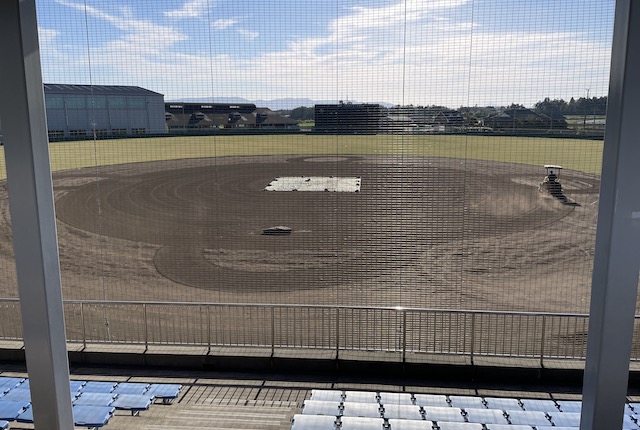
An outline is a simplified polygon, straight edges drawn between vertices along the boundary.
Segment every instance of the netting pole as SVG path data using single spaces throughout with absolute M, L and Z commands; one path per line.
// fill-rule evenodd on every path
M 616 4 L 607 113 L 592 285 L 591 303 L 583 393 L 581 430 L 613 429 L 621 427 L 627 390 L 637 296 L 638 276 L 640 265 L 640 202 L 637 189 L 640 179 L 638 164 L 640 157 L 640 79 L 640 58 L 637 54 L 640 50 L 640 1 L 618 0 Z
M 16 267 L 21 308 L 26 360 L 31 387 L 31 395 L 35 427 L 57 430 L 70 430 L 74 428 L 70 393 L 69 374 L 56 226 L 39 47 L 35 0 L 0 0 L 0 113 L 5 141 L 5 154 Z

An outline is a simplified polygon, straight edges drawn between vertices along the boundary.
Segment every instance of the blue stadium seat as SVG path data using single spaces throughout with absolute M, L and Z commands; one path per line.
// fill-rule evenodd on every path
M 540 426 L 536 427 L 536 430 L 578 430 L 581 428 L 579 427 L 561 427 L 543 426 Z
M 582 405 L 581 401 L 573 401 L 557 400 L 556 402 L 558 405 L 559 409 L 563 412 L 572 412 L 577 413 L 581 412 L 581 405 Z
M 151 396 L 142 394 L 143 395 L 129 394 L 119 394 L 115 400 L 111 405 L 112 406 L 119 410 L 126 410 L 131 411 L 132 416 L 134 415 L 138 415 L 141 411 L 148 410 L 152 403 L 153 399 Z
M 407 405 L 412 405 L 414 404 L 412 396 L 410 393 L 401 393 L 381 392 L 379 396 L 380 396 L 380 403 L 384 405 L 386 404 Z
M 86 384 L 86 381 L 71 380 L 70 383 L 70 387 L 72 391 L 77 391 Z M 19 388 L 30 389 L 30 381 L 31 380 L 27 379 L 21 384 L 20 384 Z
M 345 416 L 341 418 L 341 423 L 340 430 L 384 430 L 384 420 L 381 418 L 353 417 Z
M 481 397 L 465 396 L 461 396 L 451 395 L 449 397 L 450 403 L 452 407 L 456 407 L 464 409 L 468 408 L 481 409 L 486 408 L 483 400 Z
M 304 400 L 302 407 L 302 414 L 307 415 L 316 415 L 339 416 L 341 413 L 341 403 L 336 402 L 324 401 Z
M 487 408 L 492 409 L 508 410 L 506 409 L 514 410 L 522 410 L 520 402 L 516 399 L 512 398 L 504 398 L 488 397 L 484 398 L 486 405 L 487 403 Z
M 27 378 L 26 378 L 22 380 L 22 382 L 17 386 L 13 388 L 15 388 L 19 386 L 20 388 L 25 389 L 30 389 L 30 380 Z
M 468 421 L 473 423 L 492 424 L 509 424 L 509 423 L 501 410 L 485 409 L 481 409 L 467 408 L 463 410 Z
M 10 390 L 1 397 L 0 396 L 0 400 L 7 401 L 11 401 L 24 402 L 31 403 L 31 394 L 29 388 L 22 388 L 22 384 L 21 386 L 14 388 Z
M 111 393 L 121 395 L 119 394 L 141 395 L 146 393 L 151 385 L 144 383 L 119 383 L 116 387 Z
M 462 412 L 461 408 L 445 407 L 432 407 L 428 406 L 423 408 L 425 413 L 425 419 L 433 421 L 458 422 L 465 422 Z
M 81 381 L 71 380 L 70 383 L 70 390 L 73 397 L 86 383 L 86 381 Z M 27 379 L 23 382 L 17 387 L 15 388 L 21 389 L 30 390 L 30 381 L 31 380 Z
M 33 408 L 29 407 L 18 415 L 16 419 L 16 421 L 17 421 L 21 423 L 27 423 L 32 424 L 33 422 Z
M 551 420 L 555 426 L 562 427 L 579 427 L 581 414 L 577 412 L 559 412 L 551 414 Z
M 407 405 L 391 404 L 383 405 L 383 412 L 384 418 L 389 419 L 401 419 L 418 420 L 422 420 L 423 416 L 420 410 L 420 407 L 416 405 Z
M 13 388 L 14 388 L 20 384 L 25 380 L 24 378 L 8 377 L 0 377 L 0 393 L 5 392 Z
M 537 411 L 508 410 L 506 411 L 509 420 L 511 424 L 520 425 L 529 425 L 533 426 L 542 425 L 547 425 L 551 424 L 547 414 L 541 411 Z
M 74 405 L 72 411 L 75 425 L 78 426 L 92 428 L 98 428 L 104 426 L 112 416 L 115 411 L 113 407 L 82 405 Z
M 444 395 L 422 394 L 415 394 L 414 396 L 416 404 L 423 407 L 428 407 L 426 406 L 435 407 L 449 407 L 451 406 L 446 396 Z
M 579 427 L 566 427 L 548 426 L 538 426 L 537 425 L 536 430 L 579 430 Z
M 640 427 L 637 422 L 636 418 L 628 415 L 624 415 L 623 424 L 623 429 L 640 429 Z
M 12 388 L 16 388 L 20 387 L 21 388 L 26 388 L 27 390 L 32 387 L 31 386 L 29 380 L 29 378 L 8 378 L 11 379 L 15 379 L 19 380 L 18 385 L 13 386 Z
M 329 416 L 309 415 L 305 415 L 295 414 L 292 419 L 291 430 L 325 430 L 332 429 L 336 428 L 335 423 L 337 417 Z
M 30 406 L 18 416 L 16 420 L 21 423 L 27 423 L 32 424 L 33 422 L 33 410 Z
M 81 392 L 98 393 L 109 393 L 115 389 L 117 383 L 113 382 L 89 381 L 82 387 Z
M 78 419 L 76 419 L 76 415 L 77 416 L 86 423 L 91 422 L 82 414 L 86 414 L 92 411 L 99 414 L 89 418 L 95 419 L 98 418 L 106 411 L 103 406 L 96 406 L 100 409 L 83 409 L 81 404 L 77 408 L 75 404 L 73 407 L 73 414 L 76 425 L 81 425 L 85 427 L 102 427 L 100 426 L 91 425 L 83 424 L 78 424 Z M 33 408 L 28 408 L 18 416 L 16 420 L 21 423 L 33 424 Z M 95 406 L 93 406 L 83 405 L 91 408 Z
M 72 411 L 75 425 L 84 427 L 93 428 L 101 427 L 105 425 L 111 417 L 115 409 L 111 407 L 90 406 L 84 405 L 75 406 L 74 404 Z M 33 412 L 31 407 L 19 416 L 17 421 L 23 423 L 33 423 Z
M 15 401 L 3 400 L 0 399 L 0 420 L 14 421 L 25 410 L 30 407 L 30 403 L 28 402 Z
M 153 395 L 156 400 L 161 400 L 163 404 L 169 404 L 173 402 L 178 396 L 183 386 L 179 384 L 151 384 L 148 390 L 145 394 Z
M 70 389 L 72 393 L 78 392 L 79 391 L 85 386 L 87 382 L 85 381 L 71 380 L 70 383 Z
M 343 402 L 343 392 L 340 390 L 321 390 L 313 389 L 311 393 L 311 400 L 324 401 L 339 402 Z
M 556 404 L 553 400 L 526 399 L 521 399 L 522 407 L 525 411 L 534 411 L 551 412 L 558 411 Z
M 439 430 L 483 430 L 482 424 L 476 423 L 466 423 L 442 422 L 438 422 Z
M 73 402 L 74 405 L 101 406 L 105 407 L 110 406 L 113 402 L 115 400 L 116 396 L 110 393 L 102 393 L 86 392 L 82 392 Z
M 380 404 L 376 403 L 366 403 L 344 401 L 342 411 L 342 416 L 351 417 L 379 418 L 382 417 Z
M 391 430 L 433 430 L 433 425 L 432 421 L 423 421 L 400 419 L 391 419 L 387 422 L 389 422 Z
M 132 415 L 137 415 L 141 411 L 149 409 L 155 398 L 169 402 L 177 397 L 182 387 L 178 384 L 117 383 L 113 382 L 100 382 L 70 381 L 70 385 L 74 417 L 76 425 L 86 427 L 100 427 L 106 423 L 115 409 L 131 411 Z M 33 423 L 33 411 L 30 405 L 30 381 L 17 378 L 5 378 L 2 382 L 12 386 L 22 381 L 23 383 L 8 391 L 0 400 L 0 419 L 13 420 L 23 423 Z M 145 394 L 127 394 L 132 392 L 137 393 L 142 392 Z M 113 391 L 115 387 L 118 391 Z
M 531 430 L 535 429 L 531 426 L 525 425 L 514 425 L 494 424 L 487 424 L 486 426 L 487 430 Z M 557 427 L 553 427 L 554 430 Z
M 379 395 L 375 392 L 353 391 L 346 391 L 344 395 L 344 402 L 371 403 L 377 403 L 379 400 Z

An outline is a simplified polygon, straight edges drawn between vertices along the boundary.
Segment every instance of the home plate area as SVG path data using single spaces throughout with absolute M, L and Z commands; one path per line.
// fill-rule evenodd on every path
M 361 177 L 336 177 L 330 176 L 326 177 L 318 176 L 300 176 L 298 177 L 279 177 L 273 180 L 265 189 L 267 191 L 298 191 L 341 192 L 359 192 L 361 185 Z

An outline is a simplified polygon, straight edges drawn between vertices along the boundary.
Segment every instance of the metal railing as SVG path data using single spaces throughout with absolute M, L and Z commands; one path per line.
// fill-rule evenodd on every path
M 69 301 L 64 302 L 67 337 L 69 342 L 82 344 L 115 343 L 145 345 L 191 345 L 195 346 L 269 348 L 273 353 L 280 348 L 335 351 L 337 357 L 347 351 L 394 352 L 402 362 L 423 354 L 446 354 L 473 357 L 504 357 L 536 359 L 543 365 L 544 359 L 585 359 L 588 318 L 587 314 L 450 310 L 419 308 L 309 305 L 166 302 Z M 22 340 L 20 305 L 18 299 L 0 299 L 0 340 Z M 640 317 L 636 317 L 636 326 L 632 360 L 640 360 L 640 343 L 638 339 Z

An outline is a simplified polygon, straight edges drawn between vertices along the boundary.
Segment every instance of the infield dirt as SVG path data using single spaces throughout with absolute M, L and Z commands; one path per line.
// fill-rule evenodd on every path
M 584 312 L 588 310 L 599 181 L 597 175 L 566 170 L 561 178 L 567 195 L 577 206 L 564 205 L 536 189 L 544 174 L 540 167 L 496 162 L 427 157 L 389 156 L 289 156 L 226 157 L 127 164 L 54 173 L 54 181 L 64 294 L 66 299 L 145 300 L 405 306 L 465 309 Z M 263 189 L 277 176 L 361 176 L 362 184 L 360 193 L 302 192 L 268 192 Z M 0 243 L 2 267 L 13 265 L 6 188 L 0 189 Z M 287 236 L 262 236 L 262 228 L 280 225 L 292 227 L 293 233 Z M 16 295 L 15 274 L 0 279 L 3 295 Z

